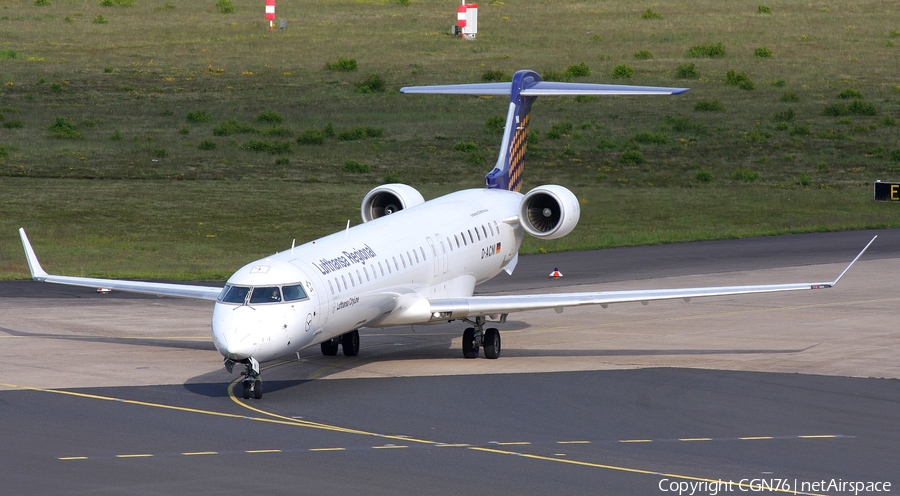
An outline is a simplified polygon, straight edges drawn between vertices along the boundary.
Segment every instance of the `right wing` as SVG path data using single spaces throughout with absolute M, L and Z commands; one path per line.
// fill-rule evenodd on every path
M 163 296 L 169 296 L 209 300 L 216 300 L 222 291 L 222 287 L 212 287 L 162 283 L 120 280 L 50 275 L 44 271 L 38 260 L 23 228 L 19 228 L 19 231 L 32 277 L 35 281 L 77 286 L 99 288 L 108 288 L 114 290 Z

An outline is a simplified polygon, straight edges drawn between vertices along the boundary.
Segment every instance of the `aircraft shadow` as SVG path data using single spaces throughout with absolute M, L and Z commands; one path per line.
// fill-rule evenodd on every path
M 191 394 L 212 398 L 225 398 L 229 397 L 229 387 L 231 380 L 227 382 L 194 382 L 192 381 L 183 384 L 184 389 Z M 283 390 L 291 389 L 313 381 L 311 380 L 264 380 L 264 393 L 270 393 Z M 194 380 L 200 380 L 214 375 L 211 373 L 197 377 Z M 215 372 L 215 377 L 219 377 L 226 372 L 224 370 Z M 240 397 L 240 389 L 236 389 L 234 393 Z M 236 376 L 231 377 L 233 380 Z
M 376 345 L 370 350 L 363 348 L 359 356 L 350 358 L 339 355 L 332 357 L 321 356 L 316 346 L 303 351 L 298 361 L 286 363 L 323 369 L 316 379 L 284 379 L 264 381 L 264 392 L 272 392 L 290 389 L 326 377 L 377 362 L 396 362 L 426 360 L 465 360 L 460 349 L 452 341 L 457 338 L 458 325 L 454 324 L 448 327 L 442 324 L 437 333 L 426 329 L 432 326 L 420 326 L 414 334 L 399 332 L 395 335 L 387 334 L 368 340 L 363 332 L 363 342 L 376 341 Z M 812 347 L 796 349 L 735 349 L 731 348 L 709 349 L 521 349 L 504 347 L 501 358 L 558 357 L 641 357 L 743 355 L 768 354 L 790 354 L 803 352 Z M 84 336 L 26 332 L 0 327 L 0 331 L 12 336 L 82 342 L 188 350 L 216 351 L 211 340 L 180 340 L 142 337 L 138 338 L 103 336 Z M 228 397 L 230 383 L 238 377 L 239 369 L 229 376 L 222 368 L 190 379 L 182 386 L 190 393 L 212 398 Z M 501 333 L 526 330 L 531 327 L 528 323 L 520 321 L 509 321 L 502 325 Z M 391 344 L 391 340 L 407 342 Z M 475 360 L 484 360 L 483 356 Z
M 361 334 L 363 346 L 357 357 L 346 357 L 339 353 L 335 356 L 322 356 L 317 346 L 301 351 L 299 359 L 289 359 L 279 366 L 281 379 L 274 380 L 264 378 L 273 373 L 263 370 L 264 393 L 286 390 L 379 362 L 394 362 L 399 363 L 425 360 L 465 361 L 458 346 L 457 324 L 432 326 L 433 332 L 419 327 L 412 333 L 407 332 L 407 328 L 391 328 L 381 331 L 375 330 L 367 337 L 364 330 Z M 764 348 L 748 349 L 728 348 L 706 349 L 548 349 L 504 348 L 499 361 L 511 358 L 594 357 L 599 358 L 624 357 L 675 357 L 774 354 L 795 354 L 813 347 L 790 349 L 770 349 Z M 185 388 L 194 393 L 212 397 L 224 397 L 228 395 L 228 383 L 209 383 L 220 379 L 224 370 L 195 377 Z M 503 331 L 518 331 L 528 329 L 531 325 L 518 321 L 511 321 L 502 325 Z M 304 377 L 296 379 L 283 379 L 293 374 Z M 239 371 L 235 369 L 232 379 L 237 378 Z M 474 361 L 486 360 L 482 355 Z

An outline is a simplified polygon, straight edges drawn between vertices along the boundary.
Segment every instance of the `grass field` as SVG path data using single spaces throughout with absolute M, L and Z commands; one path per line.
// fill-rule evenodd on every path
M 478 39 L 464 42 L 448 35 L 457 4 L 444 0 L 278 1 L 277 12 L 288 28 L 269 32 L 260 1 L 0 0 L 0 189 L 0 279 L 28 276 L 16 230 L 24 225 L 48 269 L 69 274 L 181 279 L 224 278 L 244 262 L 359 221 L 359 202 L 366 191 L 385 181 L 411 183 L 428 198 L 461 188 L 479 186 L 496 157 L 500 134 L 496 119 L 506 110 L 502 99 L 398 94 L 399 86 L 506 79 L 518 68 L 530 68 L 556 80 L 689 87 L 692 91 L 676 97 L 542 98 L 535 104 L 524 187 L 553 182 L 572 188 L 584 203 L 581 224 L 571 236 L 554 242 L 526 241 L 525 253 L 808 231 L 897 226 L 896 205 L 873 203 L 871 181 L 896 179 L 900 172 L 900 6 L 894 1 L 657 1 L 644 4 L 609 0 L 499 1 L 480 3 Z

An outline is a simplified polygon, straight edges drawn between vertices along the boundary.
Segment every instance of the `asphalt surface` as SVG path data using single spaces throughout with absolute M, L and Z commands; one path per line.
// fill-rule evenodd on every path
M 725 280 L 786 282 L 838 273 L 875 233 L 880 238 L 837 288 L 788 296 L 711 299 L 689 304 L 625 305 L 556 314 L 530 313 L 513 316 L 503 328 L 504 354 L 499 360 L 460 359 L 458 325 L 364 331 L 360 358 L 324 357 L 310 349 L 296 359 L 264 365 L 265 398 L 245 401 L 233 397 L 233 385 L 208 337 L 208 304 L 23 282 L 0 284 L 0 343 L 7 374 L 0 382 L 0 486 L 3 494 L 616 494 L 628 495 L 741 493 L 880 494 L 878 487 L 899 491 L 900 385 L 896 354 L 900 342 L 892 320 L 898 297 L 891 270 L 900 256 L 900 231 L 831 233 L 523 257 L 513 277 L 500 276 L 481 291 L 519 290 L 568 284 L 577 290 L 688 285 Z M 859 492 L 847 483 L 882 484 Z M 564 280 L 546 278 L 559 265 Z

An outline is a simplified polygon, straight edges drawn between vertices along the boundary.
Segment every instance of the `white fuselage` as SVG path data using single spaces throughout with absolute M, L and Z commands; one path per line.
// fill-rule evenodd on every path
M 252 357 L 259 361 L 267 361 L 337 337 L 359 328 L 426 323 L 433 320 L 427 298 L 471 297 L 476 285 L 497 275 L 513 260 L 522 242 L 523 232 L 517 220 L 522 194 L 505 190 L 480 189 L 456 192 L 368 222 L 251 263 L 234 273 L 228 281 L 225 291 L 234 286 L 250 288 L 281 288 L 287 285 L 302 285 L 307 297 L 295 301 L 229 303 L 218 300 L 211 320 L 214 344 L 224 356 L 236 361 Z

